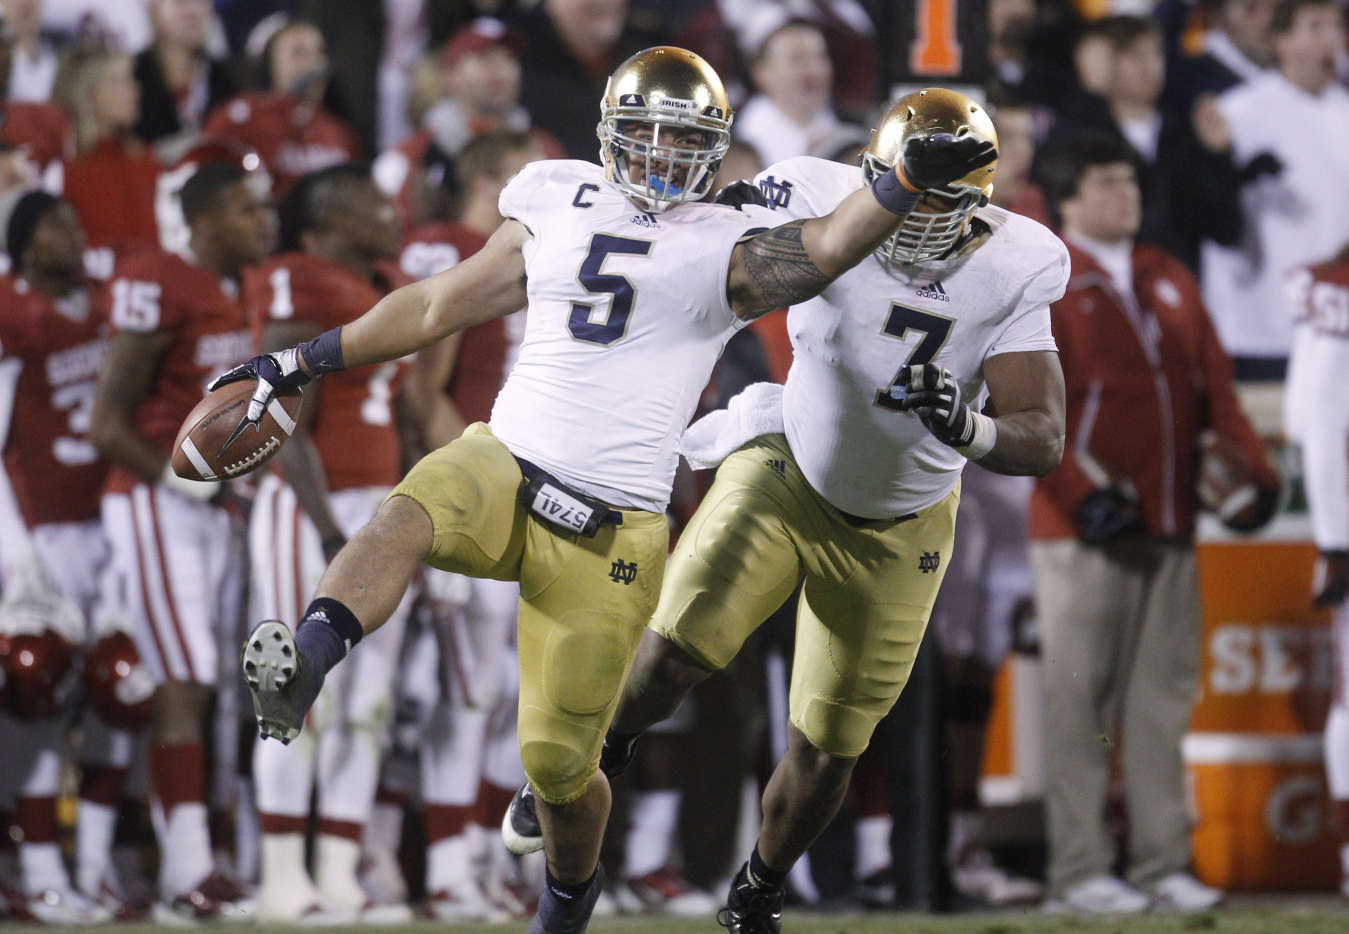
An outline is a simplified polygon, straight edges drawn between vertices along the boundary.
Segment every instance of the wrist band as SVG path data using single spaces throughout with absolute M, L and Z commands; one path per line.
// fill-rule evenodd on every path
M 921 195 L 921 191 L 912 189 L 900 175 L 898 167 L 894 167 L 876 179 L 872 186 L 873 195 L 881 206 L 892 213 L 901 216 L 910 213 Z
M 974 427 L 973 437 L 969 444 L 963 447 L 956 447 L 957 451 L 970 460 L 978 460 L 990 452 L 996 444 L 997 433 L 996 420 L 971 410 L 968 414 Z
M 313 339 L 299 345 L 299 353 L 310 374 L 316 376 L 345 369 L 341 345 L 340 326 L 324 332 Z

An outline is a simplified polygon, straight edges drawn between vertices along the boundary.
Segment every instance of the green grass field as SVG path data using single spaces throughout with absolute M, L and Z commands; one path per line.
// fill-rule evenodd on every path
M 1242 899 L 1234 906 L 1214 912 L 1190 916 L 1152 916 L 1107 919 L 1051 918 L 1033 911 L 939 916 L 915 914 L 818 915 L 789 911 L 784 918 L 784 934 L 1024 934 L 1189 934 L 1196 931 L 1225 934 L 1344 934 L 1349 931 L 1349 905 L 1336 897 Z M 591 934 L 714 934 L 723 930 L 711 920 L 681 921 L 659 918 L 614 918 L 595 920 L 590 927 Z M 449 926 L 428 921 L 394 928 L 360 928 L 362 934 L 415 934 L 434 931 L 449 934 L 522 934 L 526 924 L 495 926 Z M 87 929 L 103 934 L 160 934 L 164 929 L 145 924 Z M 214 929 L 271 934 L 284 930 L 320 931 L 325 929 L 231 926 Z M 326 929 L 335 932 L 353 931 L 349 927 Z M 50 932 L 53 928 L 28 928 Z

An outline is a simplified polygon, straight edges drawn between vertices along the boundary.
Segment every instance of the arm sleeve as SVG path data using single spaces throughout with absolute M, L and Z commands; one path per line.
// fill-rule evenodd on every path
M 1302 346 L 1295 365 L 1303 371 L 1290 384 L 1306 395 L 1291 402 L 1316 414 L 1304 422 L 1302 435 L 1304 477 L 1316 544 L 1323 550 L 1349 548 L 1349 406 L 1333 402 L 1343 397 L 1343 374 L 1349 371 L 1349 338 L 1315 332 Z
M 778 162 L 760 172 L 752 181 L 763 193 L 776 217 L 775 226 L 797 219 L 817 217 L 832 210 L 836 203 L 826 206 L 818 185 L 814 180 L 828 175 L 830 170 L 844 167 L 809 157 L 796 157 Z
M 1009 352 L 1049 351 L 1058 350 L 1053 331 L 1051 305 L 1064 295 L 1070 270 L 1070 262 L 1066 249 L 1056 238 L 1053 256 L 1039 271 L 1029 278 L 1005 326 L 990 348 L 986 357 Z
M 536 217 L 532 219 L 531 204 L 532 197 L 543 183 L 547 169 L 547 162 L 534 162 L 523 166 L 504 186 L 499 197 L 498 208 L 503 217 L 516 220 L 532 231 L 538 222 Z

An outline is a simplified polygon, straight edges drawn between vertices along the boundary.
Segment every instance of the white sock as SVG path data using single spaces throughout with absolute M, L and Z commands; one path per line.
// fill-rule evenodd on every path
M 97 895 L 103 880 L 109 869 L 117 814 L 116 806 L 80 799 L 76 828 L 76 885 L 81 892 L 92 897 Z
M 213 867 L 206 806 L 203 802 L 188 802 L 176 805 L 165 821 L 160 869 L 160 890 L 162 895 L 169 897 L 189 892 L 211 873 Z
M 1349 708 L 1342 703 L 1336 702 L 1330 708 L 1324 730 L 1324 744 L 1325 766 L 1331 800 L 1349 800 Z
M 365 824 L 369 818 L 378 782 L 382 734 L 369 727 L 336 724 L 325 730 L 318 743 L 317 771 L 318 787 L 318 814 L 322 818 Z
M 486 711 L 441 705 L 433 713 L 421 754 L 421 773 L 423 794 L 431 803 L 458 806 L 470 805 L 476 800 L 482 769 L 488 722 Z
M 305 866 L 305 839 L 303 834 L 295 833 L 262 834 L 260 838 L 259 859 L 261 887 L 270 892 L 283 892 L 289 889 L 314 888 Z
M 892 818 L 887 815 L 870 815 L 857 820 L 855 826 L 855 860 L 854 877 L 861 879 L 865 879 L 891 866 L 892 862 L 891 847 Z
M 452 891 L 460 887 L 473 876 L 472 859 L 472 843 L 467 834 L 461 834 L 439 840 L 429 846 L 427 852 L 427 892 L 432 893 L 443 890 Z
M 20 862 L 25 891 L 31 896 L 49 889 L 64 891 L 70 889 L 70 882 L 61 855 L 59 845 L 53 841 L 46 843 L 22 843 L 19 847 Z
M 315 881 L 322 896 L 336 907 L 358 912 L 365 906 L 366 897 L 358 882 L 357 871 L 361 849 L 358 843 L 345 837 L 329 834 L 318 834 L 316 842 Z
M 981 811 L 974 809 L 959 809 L 951 812 L 948 829 L 947 852 L 946 857 L 948 866 L 956 868 L 973 851 L 982 849 L 983 832 Z
M 652 790 L 633 794 L 626 843 L 625 874 L 630 877 L 639 877 L 666 866 L 669 862 L 678 815 L 680 796 L 678 791 L 671 789 Z

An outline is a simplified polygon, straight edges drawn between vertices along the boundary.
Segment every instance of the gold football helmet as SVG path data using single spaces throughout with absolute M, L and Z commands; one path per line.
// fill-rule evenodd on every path
M 714 70 L 699 55 L 677 47 L 661 46 L 640 51 L 621 64 L 608 80 L 601 107 L 602 115 L 597 127 L 601 160 L 608 178 L 616 182 L 638 205 L 657 214 L 674 204 L 699 200 L 706 194 L 729 146 L 732 116 L 724 86 Z
M 901 160 L 905 145 L 911 137 L 947 132 L 956 136 L 974 135 L 997 144 L 997 133 L 987 111 L 966 95 L 942 88 L 928 88 L 901 97 L 883 117 L 862 157 L 863 176 L 871 183 Z M 952 247 L 963 233 L 970 217 L 977 208 L 987 203 L 992 191 L 997 164 L 996 160 L 935 191 L 950 201 L 950 210 L 932 213 L 917 210 L 907 215 L 897 230 L 877 251 L 880 256 L 890 262 L 909 264 L 940 257 Z

